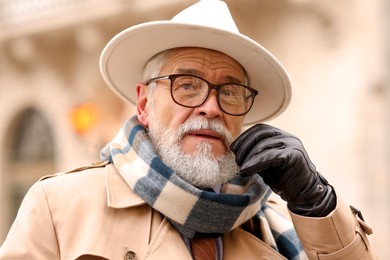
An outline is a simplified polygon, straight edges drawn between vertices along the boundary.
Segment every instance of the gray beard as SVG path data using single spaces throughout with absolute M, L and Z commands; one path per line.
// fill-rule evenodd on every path
M 212 129 L 223 134 L 226 147 L 229 147 L 233 138 L 220 121 L 211 122 L 206 120 L 199 120 L 190 122 L 186 122 L 180 127 L 177 133 L 162 125 L 152 112 L 150 115 L 149 134 L 151 140 L 164 163 L 170 167 L 177 175 L 187 182 L 199 188 L 212 188 L 225 183 L 232 179 L 238 173 L 238 167 L 235 162 L 235 155 L 227 148 L 227 152 L 219 157 L 212 156 L 212 144 L 205 142 L 201 143 L 197 148 L 197 154 L 188 154 L 182 151 L 180 142 L 186 131 L 200 129 Z

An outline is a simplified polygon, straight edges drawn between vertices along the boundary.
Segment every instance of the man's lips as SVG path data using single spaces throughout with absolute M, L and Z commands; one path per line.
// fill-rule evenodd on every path
M 212 139 L 216 140 L 223 141 L 224 138 L 218 133 L 214 131 L 205 129 L 200 129 L 202 130 L 197 130 L 188 132 L 184 135 L 187 136 L 185 135 L 193 136 L 203 138 Z

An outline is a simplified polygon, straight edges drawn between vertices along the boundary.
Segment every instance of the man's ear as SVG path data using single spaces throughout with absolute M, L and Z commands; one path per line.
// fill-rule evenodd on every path
M 148 86 L 144 84 L 140 83 L 136 85 L 137 97 L 137 105 L 136 103 L 137 111 L 137 116 L 139 121 L 146 127 L 148 127 L 149 121 L 149 115 L 148 96 Z

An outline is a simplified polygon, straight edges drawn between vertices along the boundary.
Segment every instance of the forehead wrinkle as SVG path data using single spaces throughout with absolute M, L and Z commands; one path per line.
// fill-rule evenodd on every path
M 172 70 L 165 71 L 165 73 L 178 74 L 188 74 L 198 76 L 207 79 L 209 75 L 215 73 L 220 74 L 219 80 L 222 81 L 217 84 L 226 83 L 241 83 L 245 80 L 246 74 L 244 68 L 236 60 L 225 54 L 217 51 L 199 48 L 178 48 L 180 49 L 175 49 L 170 52 L 167 58 L 167 67 L 170 67 Z
M 187 74 L 196 76 L 201 77 L 205 77 L 204 73 L 201 71 L 191 68 L 180 68 L 176 70 L 175 73 L 180 74 Z M 224 84 L 225 83 L 242 83 L 242 81 L 235 77 L 230 75 L 227 75 L 223 77 Z

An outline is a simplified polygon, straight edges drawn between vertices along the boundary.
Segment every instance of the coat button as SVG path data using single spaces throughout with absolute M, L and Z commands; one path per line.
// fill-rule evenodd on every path
M 135 260 L 136 258 L 136 253 L 133 251 L 127 249 L 127 247 L 125 247 L 125 252 L 123 258 L 125 260 Z

